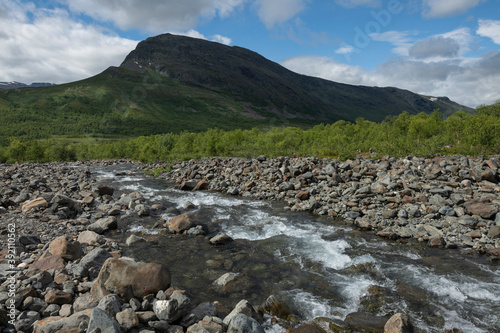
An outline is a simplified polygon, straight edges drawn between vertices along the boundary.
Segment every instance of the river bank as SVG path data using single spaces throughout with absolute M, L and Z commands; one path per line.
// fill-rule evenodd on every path
M 380 236 L 394 240 L 415 239 L 432 247 L 460 248 L 464 252 L 474 251 L 498 259 L 500 255 L 500 157 L 495 156 L 488 159 L 463 156 L 442 156 L 431 159 L 408 157 L 403 159 L 387 158 L 376 160 L 360 158 L 343 162 L 335 160 L 312 158 L 284 158 L 271 159 L 261 156 L 255 159 L 223 158 L 212 158 L 165 164 L 148 165 L 149 170 L 171 168 L 170 172 L 164 172 L 160 177 L 178 182 L 180 189 L 192 190 L 199 187 L 260 200 L 280 200 L 287 203 L 286 209 L 293 211 L 303 211 L 340 218 L 362 230 L 373 231 Z
M 155 244 L 155 235 L 137 231 L 124 240 L 121 234 L 131 222 L 147 220 L 153 230 L 168 237 L 198 239 L 219 251 L 231 250 L 231 238 L 219 234 L 217 223 L 190 221 L 195 206 L 183 199 L 183 205 L 169 208 L 137 190 L 119 191 L 97 177 L 93 168 L 126 164 L 132 169 L 109 175 L 132 179 L 136 169 L 152 169 L 162 165 L 146 165 L 124 160 L 75 163 L 0 165 L 0 224 L 2 239 L 1 283 L 0 298 L 4 306 L 0 311 L 0 320 L 5 332 L 52 332 L 62 329 L 78 332 L 89 332 L 98 327 L 119 331 L 144 332 L 196 332 L 204 330 L 211 332 L 238 332 L 251 328 L 253 332 L 262 332 L 263 317 L 280 323 L 283 327 L 300 324 L 286 310 L 286 305 L 273 298 L 261 300 L 262 304 L 251 304 L 243 300 L 248 283 L 244 275 L 232 272 L 221 275 L 218 288 L 222 295 L 234 289 L 237 298 L 225 305 L 213 299 L 209 302 L 191 304 L 189 290 L 183 291 L 171 285 L 172 270 L 178 271 L 180 267 L 168 267 L 125 258 L 122 254 L 138 244 Z M 362 226 L 359 221 L 368 220 L 364 207 L 359 205 L 362 199 L 379 200 L 378 196 L 359 197 L 363 185 L 351 190 L 357 180 L 371 186 L 382 181 L 375 175 L 369 183 L 370 174 L 357 167 L 357 161 L 348 161 L 343 164 L 320 164 L 318 159 L 283 159 L 269 160 L 262 157 L 254 160 L 214 159 L 176 163 L 172 171 L 162 177 L 176 180 L 185 191 L 198 185 L 198 190 L 209 189 L 260 199 L 285 200 L 289 211 L 304 211 L 339 217 L 357 211 L 361 216 L 347 216 L 356 227 Z M 364 313 L 348 313 L 344 320 L 319 319 L 305 328 L 328 332 L 340 329 L 355 331 L 354 327 L 376 324 L 371 331 L 382 332 L 389 317 L 379 317 Z M 484 236 L 472 238 L 482 245 L 454 243 L 466 251 L 485 253 L 494 259 L 497 239 L 489 236 L 498 214 L 491 218 L 470 215 L 476 222 L 473 230 L 480 230 Z M 481 205 L 498 206 L 498 189 L 482 179 L 476 183 L 471 181 L 469 194 L 465 184 L 450 187 L 464 197 L 464 202 L 453 208 L 457 210 L 469 200 L 479 199 Z M 398 194 L 381 197 L 398 198 L 405 186 L 403 172 L 393 177 L 387 187 Z M 342 204 L 345 196 L 358 205 L 346 204 L 350 209 L 335 209 L 334 201 L 323 205 L 322 197 L 336 199 Z M 336 181 L 339 187 L 337 196 L 322 192 L 322 181 Z M 379 296 L 380 289 L 375 288 L 373 294 L 367 293 L 368 301 Z M 395 161 L 386 171 L 390 174 L 399 161 Z M 429 233 L 420 237 L 427 242 L 433 238 Z M 405 324 L 408 319 L 403 316 L 394 318 Z M 375 211 L 384 205 L 369 208 Z M 401 215 L 393 221 L 403 221 Z M 442 239 L 447 239 L 448 233 L 443 233 Z M 239 319 L 230 324 L 237 314 Z M 404 225 L 411 228 L 413 222 Z M 164 216 L 173 216 L 166 221 Z

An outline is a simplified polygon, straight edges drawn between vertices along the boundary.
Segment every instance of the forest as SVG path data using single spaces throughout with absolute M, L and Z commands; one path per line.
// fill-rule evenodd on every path
M 460 111 L 445 118 L 438 110 L 429 115 L 424 113 L 413 115 L 404 112 L 397 116 L 390 116 L 378 123 L 359 118 L 355 122 L 339 121 L 329 124 L 321 124 L 308 129 L 293 127 L 274 127 L 270 129 L 254 128 L 250 130 L 237 129 L 228 131 L 216 128 L 197 133 L 189 132 L 160 134 L 130 138 L 80 138 L 76 140 L 61 138 L 23 140 L 15 137 L 11 138 L 8 143 L 0 147 L 0 162 L 43 162 L 127 158 L 144 162 L 197 159 L 210 156 L 231 157 L 254 157 L 262 154 L 270 157 L 283 156 L 313 156 L 343 159 L 353 158 L 360 154 L 369 154 L 374 158 L 386 155 L 401 157 L 409 155 L 425 157 L 441 154 L 490 155 L 500 153 L 500 101 L 491 105 L 484 105 L 477 108 L 477 112 L 471 114 Z

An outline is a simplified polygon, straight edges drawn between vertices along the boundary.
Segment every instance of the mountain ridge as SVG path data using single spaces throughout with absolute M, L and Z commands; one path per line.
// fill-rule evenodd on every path
M 439 108 L 445 116 L 461 109 L 468 112 L 475 111 L 445 98 L 424 97 L 406 90 L 390 87 L 372 87 L 348 85 L 295 73 L 251 50 L 183 36 L 164 34 L 144 40 L 127 56 L 119 67 L 109 67 L 101 73 L 83 80 L 44 87 L 0 90 L 0 144 L 5 144 L 10 137 L 33 138 L 42 138 L 54 136 L 136 136 L 185 131 L 198 132 L 213 128 L 228 130 L 287 126 L 310 127 L 320 123 L 329 123 L 341 120 L 354 121 L 359 117 L 372 121 L 382 121 L 388 116 L 397 115 L 404 111 L 414 115 L 421 112 L 430 113 Z

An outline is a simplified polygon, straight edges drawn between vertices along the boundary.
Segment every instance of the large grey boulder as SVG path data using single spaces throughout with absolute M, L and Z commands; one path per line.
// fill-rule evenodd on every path
M 109 316 L 106 312 L 99 308 L 96 307 L 92 309 L 90 320 L 87 330 L 87 333 L 94 331 L 95 329 L 99 329 L 101 333 L 121 333 L 120 327 L 117 321 Z
M 227 333 L 264 333 L 262 326 L 254 319 L 243 314 L 239 314 L 232 318 L 228 326 Z

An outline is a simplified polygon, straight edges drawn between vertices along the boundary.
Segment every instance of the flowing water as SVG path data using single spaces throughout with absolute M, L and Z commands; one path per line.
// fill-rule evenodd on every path
M 368 233 L 360 232 L 341 222 L 325 217 L 286 211 L 282 203 L 276 202 L 248 200 L 213 192 L 187 192 L 174 189 L 174 184 L 131 170 L 129 165 L 95 168 L 102 182 L 113 185 L 119 193 L 138 192 L 153 202 L 162 204 L 168 208 L 178 208 L 178 212 L 167 213 L 162 216 L 165 220 L 183 211 L 185 202 L 192 202 L 197 208 L 189 212 L 197 215 L 197 220 L 204 221 L 207 231 L 214 235 L 221 231 L 232 237 L 235 241 L 225 246 L 211 246 L 207 238 L 168 234 L 164 230 L 151 228 L 158 218 L 122 219 L 119 231 L 112 236 L 122 243 L 132 233 L 144 236 L 149 241 L 124 248 L 125 254 L 142 260 L 160 262 L 168 265 L 172 274 L 172 285 L 188 290 L 195 304 L 205 301 L 218 301 L 231 309 L 240 299 L 246 299 L 255 305 L 261 304 L 269 295 L 274 294 L 291 305 L 303 322 L 318 317 L 344 319 L 350 313 L 360 311 L 385 316 L 398 312 L 408 313 L 419 332 L 443 332 L 456 327 L 463 332 L 500 332 L 500 271 L 498 263 L 489 263 L 485 257 L 460 254 L 459 250 L 435 250 L 414 242 L 401 243 L 385 240 Z M 212 287 L 213 280 L 228 272 L 241 273 L 248 277 L 242 290 L 233 293 L 221 294 Z

